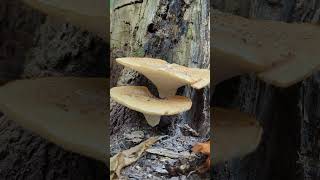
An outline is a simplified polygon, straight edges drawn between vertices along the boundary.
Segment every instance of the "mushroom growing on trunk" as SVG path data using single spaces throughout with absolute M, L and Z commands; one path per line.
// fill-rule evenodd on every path
M 220 108 L 212 108 L 211 110 L 212 116 L 214 120 L 213 133 L 213 164 L 228 160 L 235 157 L 240 157 L 254 151 L 258 145 L 260 141 L 262 133 L 262 129 L 257 120 L 253 117 L 246 113 L 234 110 L 228 110 Z
M 205 164 L 198 169 L 202 172 L 210 169 L 210 152 L 212 153 L 213 165 L 225 161 L 229 160 L 236 157 L 241 157 L 245 155 L 254 151 L 257 147 L 260 141 L 261 137 L 263 131 L 258 122 L 255 118 L 246 113 L 241 112 L 234 110 L 228 110 L 220 108 L 211 108 L 211 113 L 214 120 L 213 130 L 212 145 L 213 150 L 211 152 L 210 149 L 210 141 L 203 143 L 199 143 L 195 144 L 191 151 L 204 154 L 209 156 Z
M 36 9 L 51 16 L 71 23 L 80 27 L 85 30 L 87 30 L 96 34 L 102 38 L 106 40 L 107 34 L 106 35 L 108 24 L 106 22 L 108 18 L 107 11 L 106 9 L 108 4 L 107 1 L 99 0 L 80 0 L 76 1 L 72 0 L 23 0 L 23 2 Z
M 190 68 L 176 64 L 170 64 L 163 60 L 159 59 L 149 58 L 145 58 L 128 57 L 124 58 L 117 58 L 116 61 L 126 67 L 128 67 L 139 72 L 145 76 L 154 83 L 157 88 L 160 97 L 163 98 L 175 95 L 178 88 L 185 85 L 191 85 L 193 88 L 200 89 L 206 86 L 210 83 L 210 70 L 206 69 Z
M 259 78 L 267 82 L 280 87 L 287 87 L 304 79 L 320 67 L 320 52 L 318 48 L 318 44 L 320 40 L 320 30 L 319 26 L 308 24 L 288 23 L 263 20 L 254 20 L 228 14 L 222 13 L 214 9 L 212 12 L 215 23 L 214 30 L 210 32 L 214 40 L 212 54 L 212 62 L 214 70 L 213 74 L 215 79 L 214 83 L 217 84 L 222 81 L 241 74 L 254 72 L 257 73 Z
M 146 87 L 142 86 L 122 86 L 118 87 L 111 88 L 110 93 L 111 98 L 120 104 L 125 106 L 133 110 L 143 113 L 149 125 L 153 127 L 159 124 L 161 115 L 174 115 L 188 110 L 191 108 L 192 104 L 191 100 L 186 97 L 180 96 L 171 96 L 165 99 L 160 99 L 152 95 Z
M 67 150 L 87 156 L 105 162 L 107 157 L 105 144 L 107 136 L 107 118 L 109 117 L 108 110 L 106 89 L 108 89 L 108 79 L 104 78 L 65 78 L 45 78 L 29 80 L 19 80 L 12 82 L 0 87 L 0 110 L 10 119 L 15 121 L 23 127 L 62 147 Z

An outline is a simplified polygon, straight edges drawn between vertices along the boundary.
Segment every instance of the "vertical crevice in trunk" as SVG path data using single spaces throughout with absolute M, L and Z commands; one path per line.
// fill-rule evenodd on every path
M 301 127 L 302 125 L 301 134 L 301 143 L 300 159 L 299 161 L 303 167 L 304 179 L 307 180 L 320 179 L 320 170 L 319 166 L 320 162 L 320 105 L 320 83 L 319 78 L 320 76 L 319 73 L 304 83 L 301 89 L 301 112 L 302 116 Z

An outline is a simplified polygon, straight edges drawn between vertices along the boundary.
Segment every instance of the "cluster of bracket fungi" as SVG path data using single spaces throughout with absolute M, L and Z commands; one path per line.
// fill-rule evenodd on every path
M 191 108 L 192 104 L 191 100 L 186 97 L 175 95 L 179 87 L 189 85 L 197 89 L 200 89 L 206 86 L 210 83 L 210 72 L 208 69 L 190 68 L 175 64 L 170 64 L 163 60 L 159 59 L 147 58 L 128 57 L 126 58 L 118 58 L 116 61 L 126 67 L 128 67 L 139 72 L 149 79 L 157 88 L 160 99 L 150 93 L 147 87 L 141 86 L 124 86 L 111 88 L 110 93 L 111 98 L 115 100 L 116 102 L 136 111 L 143 113 L 149 125 L 153 127 L 159 124 L 161 116 L 175 115 L 188 110 Z
M 92 157 L 101 161 L 105 161 L 105 139 L 106 135 L 105 116 L 109 116 L 105 110 L 105 90 L 108 84 L 108 78 L 87 78 L 61 77 L 59 78 L 44 78 L 29 80 L 21 80 L 9 83 L 0 88 L 0 108 L 3 113 L 24 127 L 61 146 L 68 150 Z M 214 42 L 211 52 L 214 84 L 216 85 L 225 80 L 241 74 L 254 73 L 262 80 L 273 85 L 281 87 L 287 87 L 304 79 L 318 69 L 320 65 L 318 45 L 320 38 L 319 26 L 310 24 L 252 20 L 223 13 L 213 9 L 211 17 L 214 21 L 214 28 L 211 32 Z M 137 86 L 117 87 L 111 89 L 111 95 L 114 100 L 132 109 L 143 113 L 151 126 L 158 125 L 161 115 L 173 115 L 190 109 L 192 103 L 187 97 L 175 96 L 176 89 L 181 86 L 186 85 L 199 89 L 209 84 L 208 70 L 193 69 L 173 64 L 160 60 L 141 58 L 120 58 L 116 61 L 125 66 L 136 70 L 144 75 L 156 85 L 159 92 L 160 98 L 154 97 L 146 87 Z M 228 160 L 234 157 L 242 156 L 254 150 L 259 143 L 262 130 L 255 118 L 247 114 L 237 111 L 212 107 L 213 131 L 214 164 Z M 56 1 L 22 0 L 27 4 L 45 13 L 73 23 L 98 35 L 106 40 L 105 29 L 107 15 L 104 9 L 105 5 L 99 5 L 102 1 L 93 1 L 82 0 L 75 3 L 68 1 Z M 210 155 L 210 142 L 197 144 L 193 147 L 194 151 Z M 210 166 L 210 158 L 206 162 L 206 166 Z
M 258 78 L 272 85 L 283 88 L 288 87 L 306 78 L 320 68 L 320 54 L 317 45 L 320 39 L 320 34 L 319 27 L 313 24 L 297 23 L 289 23 L 260 20 L 252 20 L 224 13 L 213 9 L 211 18 L 214 18 L 214 29 L 211 33 L 211 37 L 214 37 L 214 44 L 211 57 L 214 71 L 213 72 L 214 85 L 216 85 L 223 81 L 239 75 L 251 73 L 256 74 Z M 213 131 L 213 154 L 214 160 L 213 165 L 236 157 L 243 156 L 255 150 L 259 143 L 262 133 L 262 129 L 256 119 L 248 114 L 233 110 L 227 110 L 215 107 L 212 107 Z M 210 154 L 210 148 L 207 147 L 209 143 L 200 143 L 194 147 L 194 150 L 206 154 Z M 207 160 L 206 169 L 210 167 L 210 160 Z

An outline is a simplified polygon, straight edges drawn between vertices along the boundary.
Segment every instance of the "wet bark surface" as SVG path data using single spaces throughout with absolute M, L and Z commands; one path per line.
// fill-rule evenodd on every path
M 151 82 L 141 75 L 134 71 L 115 64 L 115 58 L 120 57 L 128 57 L 132 56 L 139 57 L 150 57 L 163 59 L 171 63 L 175 63 L 191 67 L 209 68 L 209 1 L 205 0 L 196 1 L 190 0 L 163 0 L 147 1 L 143 0 L 127 5 L 124 0 L 114 4 L 111 14 L 111 87 L 123 85 L 138 85 L 147 86 L 154 95 L 158 95 L 156 88 Z M 180 115 L 162 117 L 160 124 L 156 128 L 151 128 L 146 122 L 142 114 L 131 110 L 122 106 L 111 100 L 110 111 L 110 143 L 111 155 L 134 146 L 136 144 L 126 140 L 124 134 L 129 134 L 134 131 L 144 131 L 144 139 L 156 135 L 167 135 L 167 138 L 155 144 L 154 148 L 164 148 L 176 152 L 190 151 L 193 145 L 197 142 L 203 142 L 209 138 L 210 123 L 209 106 L 209 88 L 197 91 L 189 87 L 183 87 L 178 90 L 178 94 L 186 96 L 192 99 L 193 105 L 191 110 Z M 191 171 L 196 169 L 205 158 L 196 158 L 192 160 L 184 159 L 173 159 L 147 153 L 143 157 L 133 164 L 123 170 L 122 175 L 136 179 L 185 179 Z M 186 124 L 201 134 L 198 138 L 189 134 L 185 134 L 180 127 Z M 209 178 L 209 174 L 199 175 L 193 174 L 188 177 L 189 179 Z M 185 165 L 181 170 L 180 165 Z
M 319 105 L 319 73 L 315 73 L 303 82 L 285 89 L 277 88 L 268 85 L 256 79 L 254 75 L 238 77 L 223 83 L 217 86 L 213 98 L 212 105 L 222 105 L 228 107 L 239 107 L 242 111 L 254 114 L 261 123 L 264 129 L 264 133 L 260 144 L 256 151 L 241 159 L 236 158 L 224 164 L 220 164 L 214 167 L 213 179 L 222 180 L 226 180 L 235 179 L 239 180 L 260 179 L 291 179 L 295 180 L 308 179 L 312 180 L 319 179 Z M 240 1 L 232 0 L 216 0 L 211 3 L 212 8 L 218 9 L 224 12 L 251 18 L 264 19 L 289 22 L 319 22 L 319 1 L 275 1 L 253 0 Z
M 42 77 L 49 76 L 91 76 L 106 77 L 107 69 L 107 63 L 100 59 L 106 59 L 106 44 L 102 40 L 87 32 L 80 31 L 79 29 L 68 24 L 53 21 L 41 13 L 37 12 L 26 6 L 22 2 L 15 0 L 10 1 L 0 1 L 0 84 L 17 79 Z M 73 153 L 66 151 L 24 128 L 15 123 L 13 119 L 9 119 L 0 112 L 0 179 L 30 179 L 34 180 L 41 179 L 107 179 L 107 168 L 105 164 L 89 158 Z

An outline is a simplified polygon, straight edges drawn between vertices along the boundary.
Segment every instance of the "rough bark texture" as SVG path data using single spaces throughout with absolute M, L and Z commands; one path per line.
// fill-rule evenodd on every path
M 256 151 L 241 160 L 235 159 L 223 164 L 214 167 L 213 179 L 222 180 L 249 180 L 260 179 L 258 180 L 278 179 L 303 180 L 301 179 L 313 180 L 320 179 L 319 157 L 320 151 L 319 134 L 320 130 L 319 119 L 320 115 L 319 110 L 319 88 L 320 84 L 319 77 L 319 73 L 314 75 L 303 82 L 285 89 L 276 88 L 269 86 L 258 80 L 253 76 L 244 76 L 227 81 L 216 87 L 212 105 L 222 105 L 230 107 L 240 107 L 242 111 L 249 112 L 256 115 L 264 129 L 262 141 Z M 284 0 L 280 1 L 262 0 L 213 0 L 210 7 L 226 12 L 246 17 L 252 17 L 260 19 L 269 19 L 288 22 L 319 22 L 319 9 L 320 1 L 316 0 L 300 0 L 296 1 Z M 214 37 L 212 39 L 214 43 Z
M 122 85 L 143 85 L 148 87 L 157 96 L 157 91 L 153 84 L 144 77 L 133 71 L 128 69 L 124 69 L 115 63 L 115 57 L 137 56 L 142 57 L 147 56 L 166 60 L 171 63 L 175 63 L 191 67 L 209 68 L 209 0 L 156 0 L 150 1 L 144 0 L 126 1 L 114 1 L 111 13 L 111 87 Z M 197 91 L 188 87 L 178 89 L 178 94 L 187 96 L 191 98 L 193 102 L 192 110 L 177 116 L 163 117 L 159 126 L 155 128 L 148 126 L 143 116 L 139 113 L 130 110 L 116 103 L 111 100 L 110 111 L 110 121 L 111 155 L 133 146 L 134 144 L 125 140 L 124 134 L 136 130 L 140 130 L 145 133 L 145 137 L 157 135 L 170 135 L 167 139 L 156 144 L 155 146 L 169 149 L 178 152 L 185 151 L 189 151 L 195 142 L 202 141 L 209 137 L 210 124 L 209 115 L 209 88 Z M 162 157 L 147 154 L 137 162 L 123 170 L 123 175 L 139 179 L 178 178 L 179 173 L 170 171 L 170 168 L 174 168 L 181 164 L 186 164 L 185 160 L 170 159 L 166 161 L 161 161 Z M 184 134 L 178 125 L 188 124 L 193 128 L 200 133 L 200 137 L 194 137 Z M 180 173 L 181 178 L 185 177 L 194 167 L 192 167 Z M 191 178 L 201 178 L 196 175 L 192 175 Z M 208 173 L 203 177 L 208 179 Z M 198 162 L 193 166 L 199 166 Z
M 98 76 L 105 77 L 107 71 L 106 62 L 102 60 L 106 58 L 106 44 L 101 40 L 95 37 L 87 32 L 83 32 L 68 24 L 54 23 L 45 16 L 35 11 L 16 0 L 5 1 L 1 0 L 0 3 L 0 84 L 12 80 L 20 78 L 40 77 L 47 76 L 65 76 L 69 75 L 80 76 Z M 15 123 L 14 120 L 9 120 L 0 112 L 0 179 L 33 179 L 31 180 L 43 179 L 107 179 L 107 168 L 105 164 L 80 155 L 68 152 L 33 133 L 24 129 Z

